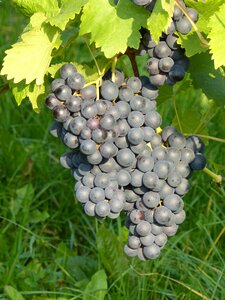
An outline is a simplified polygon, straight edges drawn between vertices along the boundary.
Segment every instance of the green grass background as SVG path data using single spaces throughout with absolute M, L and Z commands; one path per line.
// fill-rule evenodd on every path
M 49 135 L 48 129 L 52 119 L 46 107 L 38 114 L 32 111 L 31 106 L 27 101 L 18 107 L 10 91 L 5 92 L 1 88 L 0 101 L 0 299 L 20 300 L 29 299 L 57 299 L 62 300 L 71 299 L 123 299 L 127 300 L 164 299 L 225 299 L 225 264 L 224 260 L 225 202 L 225 192 L 223 187 L 215 184 L 204 174 L 196 173 L 191 180 L 192 188 L 188 195 L 184 198 L 187 216 L 186 220 L 180 227 L 177 236 L 170 238 L 160 257 L 156 261 L 141 262 L 136 259 L 129 259 L 123 253 L 123 246 L 126 240 L 127 231 L 124 227 L 124 217 L 114 221 L 98 221 L 84 215 L 80 206 L 74 197 L 73 191 L 74 181 L 68 170 L 64 170 L 59 164 L 58 159 L 66 150 L 59 142 Z M 0 1 L 0 61 L 2 61 L 4 50 L 14 43 L 28 20 L 21 16 L 13 7 L 10 1 Z M 224 173 L 225 159 L 224 143 L 209 140 L 206 153 L 210 168 L 217 172 Z M 212 107 L 206 111 L 207 117 L 202 123 L 207 122 L 211 136 L 225 138 L 224 110 Z M 174 116 L 173 104 L 163 104 L 158 108 L 164 117 L 164 123 L 169 124 Z M 186 101 L 181 105 L 183 109 L 188 112 L 192 104 Z M 1 87 L 5 82 L 1 77 Z

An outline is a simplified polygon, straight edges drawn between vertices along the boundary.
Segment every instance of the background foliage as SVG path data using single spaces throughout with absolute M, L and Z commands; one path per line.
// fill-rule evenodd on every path
M 117 221 L 98 222 L 84 215 L 73 194 L 73 180 L 68 171 L 62 169 L 58 162 L 58 158 L 66 149 L 48 134 L 51 117 L 43 105 L 44 93 L 48 90 L 50 75 L 54 76 L 59 64 L 64 61 L 73 61 L 91 81 L 96 79 L 97 69 L 93 62 L 93 53 L 102 70 L 115 54 L 126 51 L 127 45 L 137 48 L 140 37 L 138 31 L 141 26 L 149 26 L 156 38 L 166 26 L 170 11 L 173 1 L 161 1 L 156 11 L 160 26 L 152 26 L 152 21 L 144 10 L 127 1 L 120 0 L 116 14 L 111 1 L 71 1 L 63 0 L 60 7 L 57 1 L 25 1 L 21 0 L 9 1 L 2 0 L 0 4 L 0 59 L 3 64 L 2 74 L 6 74 L 9 82 L 2 76 L 0 80 L 0 116 L 0 171 L 0 299 L 20 300 L 27 299 L 57 299 L 61 300 L 74 299 L 225 299 L 224 256 L 224 234 L 225 230 L 224 211 L 224 188 L 215 184 L 203 174 L 195 174 L 192 180 L 192 189 L 185 198 L 187 218 L 176 236 L 170 239 L 160 258 L 152 262 L 141 262 L 135 259 L 128 259 L 122 252 L 127 233 L 122 218 Z M 205 2 L 189 0 L 185 2 L 200 11 L 200 19 L 197 25 L 203 37 L 209 40 L 209 49 L 199 42 L 198 34 L 193 30 L 187 37 L 180 37 L 180 42 L 186 49 L 191 61 L 191 67 L 184 81 L 173 88 L 163 87 L 160 92 L 158 109 L 163 116 L 163 126 L 172 123 L 183 133 L 197 133 L 206 137 L 209 167 L 218 173 L 224 173 L 225 165 L 224 144 L 225 128 L 224 107 L 225 91 L 224 68 L 224 24 L 225 6 L 222 0 Z M 102 26 L 105 22 L 105 16 L 99 12 L 107 11 L 112 28 L 120 29 L 120 36 L 110 37 L 110 26 Z M 121 57 L 119 64 L 128 75 L 132 75 L 132 71 L 126 58 Z M 140 73 L 144 73 L 145 62 L 143 58 L 138 58 Z M 89 20 L 93 19 L 97 14 L 98 18 L 91 28 Z M 13 1 L 25 15 L 20 14 L 12 3 Z M 86 3 L 82 17 L 79 9 Z M 32 105 L 21 101 L 28 97 Z M 38 115 L 31 108 L 42 111 Z M 78 25 L 83 35 L 78 36 Z M 8 56 L 4 58 L 6 48 Z M 77 17 L 73 20 L 75 12 Z

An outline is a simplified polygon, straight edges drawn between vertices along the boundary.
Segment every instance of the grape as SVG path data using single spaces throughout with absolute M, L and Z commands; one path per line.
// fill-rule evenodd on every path
M 84 128 L 86 124 L 86 122 L 84 118 L 82 117 L 76 117 L 70 122 L 69 127 L 70 131 L 76 135 L 79 135 Z
M 117 161 L 121 166 L 126 167 L 130 166 L 134 160 L 135 158 L 135 156 L 129 148 L 125 148 L 127 149 L 120 149 L 117 154 L 116 159 L 117 157 Z
M 49 131 L 52 136 L 57 138 L 58 136 L 58 139 L 61 135 L 62 129 L 62 124 L 56 121 L 54 121 L 50 126 Z
M 69 64 L 64 64 L 60 69 L 60 75 L 63 79 L 67 79 L 70 76 L 74 75 L 77 71 L 75 67 L 71 64 L 67 63 Z
M 143 178 L 143 184 L 148 188 L 154 188 L 156 185 L 159 178 L 158 177 L 156 173 L 148 171 L 149 172 L 144 173 Z
M 155 236 L 150 232 L 151 233 L 147 233 L 149 234 L 145 236 L 141 236 L 140 239 L 142 245 L 146 247 L 147 246 L 149 246 L 153 244 L 155 239 Z
M 121 70 L 117 69 L 116 69 L 114 73 L 114 82 L 118 87 L 122 86 L 123 83 L 125 79 L 124 73 Z M 112 79 L 112 71 L 110 70 L 105 74 L 104 79 L 107 80 L 105 79 L 110 80 Z
M 105 200 L 105 193 L 103 189 L 99 187 L 93 187 L 95 188 L 91 189 L 89 197 L 92 202 L 95 203 Z
M 174 187 L 174 188 L 179 186 L 180 185 L 182 181 L 182 177 L 177 173 L 176 172 L 172 172 L 170 173 L 169 174 L 167 180 L 168 184 L 172 187 Z
M 150 127 L 143 127 L 142 130 L 144 134 L 144 139 L 146 142 L 150 142 L 152 138 L 155 133 L 155 131 Z
M 72 90 L 66 85 L 61 85 L 63 86 L 59 86 L 55 91 L 56 92 L 54 92 L 57 98 L 62 101 L 66 101 L 66 100 L 70 99 L 70 98 L 72 95 Z
M 181 196 L 185 194 L 189 191 L 190 187 L 188 180 L 184 178 L 183 177 L 181 183 L 177 186 L 175 190 L 177 194 Z
M 117 219 L 119 217 L 120 213 L 121 212 L 117 213 L 110 212 L 108 215 L 109 218 L 112 219 Z
M 154 213 L 154 210 L 150 210 L 150 209 L 144 212 L 144 219 L 148 222 L 152 224 L 154 219 L 153 217 Z
M 183 177 L 185 178 L 189 176 L 187 175 L 189 175 L 191 171 L 190 168 L 187 163 L 186 163 L 182 161 L 178 162 L 175 168 L 175 171 Z
M 176 129 L 175 128 L 171 126 L 166 126 L 168 127 L 164 127 L 161 134 L 162 135 L 162 139 L 165 143 L 167 141 L 170 135 L 176 132 Z
M 172 147 L 170 147 L 167 149 L 167 153 L 166 158 L 174 162 L 175 163 L 179 162 L 181 158 L 181 151 L 179 149 Z
M 127 81 L 127 86 L 131 88 L 133 91 L 133 93 L 138 93 L 141 89 L 142 85 L 141 80 L 137 77 L 130 77 Z
M 89 100 L 94 100 L 96 97 L 96 87 L 94 85 L 90 85 L 86 87 L 85 87 L 80 90 L 80 92 L 82 99 Z
M 183 17 L 179 19 L 176 23 L 176 27 L 177 31 L 181 33 L 182 34 L 187 34 L 191 31 L 192 27 L 191 23 L 190 22 L 187 18 L 188 17 L 184 16 Z
M 85 186 L 81 186 L 81 187 L 77 189 L 76 193 L 76 197 L 78 201 L 82 203 L 86 203 L 89 199 L 89 197 L 91 189 L 89 187 Z
M 154 57 L 153 57 L 149 59 L 146 64 L 147 70 L 151 75 L 154 75 L 159 74 L 160 70 L 159 72 L 159 59 Z
M 160 160 L 162 161 L 157 161 L 154 166 L 153 170 L 161 180 L 162 179 L 168 178 L 167 177 L 169 173 L 169 165 L 167 161 L 165 160 Z
M 108 108 L 106 102 L 102 100 L 99 100 L 95 102 L 95 105 L 97 109 L 97 115 L 101 115 L 100 116 L 104 115 L 106 111 Z
M 133 249 L 138 249 L 140 246 L 140 239 L 136 236 L 129 236 L 128 241 L 128 246 Z
M 168 142 L 170 146 L 178 149 L 182 149 L 184 148 L 186 144 L 186 140 L 183 135 L 177 132 L 172 134 L 171 134 L 168 139 Z
M 54 80 L 53 80 L 51 84 L 51 89 L 53 93 L 58 87 L 59 87 L 63 85 L 65 85 L 65 80 L 61 78 L 59 78 Z
M 166 244 L 167 240 L 167 236 L 166 234 L 162 232 L 163 233 L 159 233 L 161 234 L 155 236 L 155 241 L 154 239 L 155 244 L 161 247 L 162 247 Z
M 171 225 L 173 226 L 164 226 L 163 231 L 167 236 L 174 236 L 176 233 L 178 229 L 178 226 L 175 224 Z
M 172 213 L 171 210 L 166 207 L 162 206 L 156 208 L 154 213 L 154 217 L 157 222 L 158 223 L 162 225 L 165 225 L 169 223 L 172 217 Z
M 118 148 L 123 149 L 123 148 L 127 148 L 129 147 L 129 143 L 127 139 L 127 137 L 123 136 L 122 137 L 118 137 L 115 142 L 115 144 Z
M 93 154 L 87 155 L 87 161 L 91 164 L 93 165 L 97 165 L 101 163 L 103 159 L 103 158 L 99 151 L 97 149 Z
M 157 45 L 156 44 L 153 40 L 149 32 L 148 31 L 143 35 L 142 40 L 143 44 L 148 48 L 153 48 Z
M 179 48 L 179 44 L 178 46 L 177 41 L 178 37 L 174 34 L 171 34 L 167 36 L 166 41 L 167 44 L 171 49 L 176 50 Z
M 129 86 L 125 86 L 127 87 L 122 87 L 119 91 L 119 98 L 123 101 L 129 102 L 133 97 L 134 92 L 133 91 Z
M 145 98 L 141 96 L 137 95 L 138 96 L 135 96 L 131 99 L 130 104 L 131 109 L 135 111 L 135 110 L 138 111 L 142 111 L 145 106 Z
M 132 190 L 128 189 L 126 189 L 125 192 L 125 197 L 126 201 L 131 202 L 135 202 L 139 199 L 141 198 Z
M 97 216 L 102 217 L 106 217 L 110 212 L 110 206 L 108 202 L 104 201 L 100 201 L 96 204 L 95 208 L 95 212 Z
M 205 168 L 207 162 L 206 159 L 202 153 L 196 153 L 196 155 L 194 159 L 190 164 L 191 169 L 194 170 L 201 170 Z
M 160 197 L 158 193 L 150 191 L 150 192 L 145 193 L 143 197 L 143 201 L 146 207 L 150 208 L 154 208 L 157 207 L 160 201 Z
M 155 129 L 159 127 L 160 126 L 162 121 L 161 117 L 159 113 L 155 111 L 150 111 L 150 112 L 146 114 L 145 119 L 145 124 L 150 127 Z
M 64 153 L 60 158 L 60 163 L 64 168 L 71 169 L 73 168 L 72 158 L 73 156 L 73 152 L 66 152 L 68 153 Z
M 195 9 L 191 8 L 187 8 L 187 12 L 190 17 L 192 20 L 192 21 L 197 22 L 198 20 L 198 13 Z
M 135 145 L 136 145 L 143 141 L 144 137 L 144 133 L 142 129 L 140 128 L 133 128 L 128 131 L 128 135 L 127 137 L 130 143 L 134 144 Z
M 160 73 L 156 75 L 151 75 L 149 78 L 151 84 L 155 86 L 160 86 L 164 85 L 166 79 L 166 75 L 164 73 Z
M 55 106 L 53 110 L 53 115 L 56 121 L 61 122 L 61 123 L 66 121 L 69 118 L 70 114 L 68 110 L 62 105 L 57 105 L 59 106 Z
M 65 104 L 68 110 L 72 112 L 79 112 L 81 108 L 81 101 L 82 101 L 80 97 L 78 96 L 72 96 L 67 100 L 66 100 Z
M 72 134 L 68 132 L 64 135 L 63 139 L 63 143 L 70 148 L 73 149 L 77 148 L 79 144 L 78 145 L 78 141 L 77 137 Z
M 131 112 L 131 108 L 129 104 L 123 101 L 120 101 L 116 103 L 115 107 L 118 108 L 119 116 L 121 119 L 126 118 L 127 118 L 130 112 Z
M 56 98 L 54 94 L 49 94 L 46 99 L 45 103 L 47 107 L 51 110 L 53 110 L 56 106 L 60 106 L 61 104 L 61 102 Z
M 89 173 L 88 173 L 83 177 L 82 182 L 84 185 L 85 186 L 90 187 L 88 188 L 93 188 L 94 186 L 94 180 L 95 176 L 93 174 Z
M 133 249 L 129 247 L 126 245 L 124 247 L 124 251 L 127 256 L 132 257 L 137 255 L 138 251 L 138 249 Z
M 144 212 L 143 212 L 139 210 L 136 209 L 132 210 L 129 216 L 131 222 L 135 224 L 137 224 L 141 222 L 143 219 L 144 221 Z
M 175 25 L 173 21 L 172 21 L 168 27 L 167 28 L 165 32 L 167 33 L 165 34 L 171 34 L 175 32 Z
M 94 183 L 96 187 L 105 188 L 108 186 L 109 182 L 108 176 L 104 173 L 99 173 L 95 176 Z
M 176 5 L 174 7 L 173 18 L 176 22 L 177 21 L 183 16 L 183 14 L 180 8 Z
M 174 188 L 173 188 L 165 182 L 164 183 L 161 188 L 161 190 L 159 190 L 159 194 L 161 199 L 164 199 L 166 196 L 174 193 Z M 157 190 L 152 189 L 155 191 Z
M 114 156 L 118 153 L 118 149 L 114 144 L 109 142 L 106 142 L 100 146 L 100 152 L 103 157 L 108 159 L 109 158 Z
M 100 123 L 101 127 L 107 130 L 109 130 L 114 129 L 112 128 L 116 125 L 116 121 L 115 119 L 112 115 L 108 114 L 110 115 L 105 115 L 100 121 Z
M 122 208 L 123 210 L 124 205 L 123 201 L 122 201 L 118 199 L 114 198 L 110 200 L 109 204 L 110 206 L 110 210 L 115 213 L 121 212 Z
M 109 184 L 105 189 L 105 194 L 106 198 L 111 199 L 113 198 L 114 194 L 117 190 L 118 188 L 118 184 L 112 185 Z M 114 199 L 117 200 L 119 199 Z
M 171 195 L 166 196 L 163 202 L 164 206 L 171 210 L 173 212 L 177 213 L 181 210 L 182 210 L 184 205 L 183 202 L 183 201 L 180 196 L 179 196 L 175 194 L 171 194 Z
M 86 155 L 90 155 L 94 153 L 96 150 L 96 144 L 93 140 L 89 139 L 90 140 L 85 140 L 81 143 L 80 147 L 80 151 L 84 154 Z
M 134 192 L 138 195 L 143 195 L 148 191 L 148 187 L 147 189 L 146 187 L 142 185 L 141 187 L 137 187 L 133 188 Z
M 87 119 L 94 118 L 97 114 L 97 106 L 96 108 L 95 104 L 90 104 L 84 107 L 81 107 L 81 112 L 83 117 Z
M 151 1 L 152 0 L 131 0 L 137 5 L 143 6 L 149 4 Z
M 158 146 L 153 149 L 151 154 L 153 159 L 154 159 L 154 161 L 162 160 L 164 159 L 166 155 L 166 151 L 164 147 L 160 146 Z
M 142 185 L 142 181 L 143 175 L 144 173 L 136 169 L 137 170 L 134 170 L 131 174 L 131 185 L 134 187 L 141 187 Z
M 85 174 L 89 173 L 90 169 L 91 171 L 92 166 L 88 163 L 80 163 L 78 169 L 78 170 L 81 175 L 85 175 Z
M 102 95 L 104 99 L 111 101 L 117 98 L 119 94 L 119 90 L 116 84 L 109 80 L 107 80 L 103 82 L 101 89 L 101 95 Z
M 151 139 L 151 147 L 152 149 L 157 148 L 160 146 L 161 146 L 162 142 L 161 136 L 158 134 L 154 134 Z
M 131 181 L 131 176 L 129 172 L 125 170 L 120 170 L 117 175 L 117 180 L 119 185 L 125 187 L 123 186 L 127 186 Z
M 103 160 L 103 161 L 100 165 L 99 163 L 99 167 L 103 172 L 108 173 L 114 170 L 115 170 L 116 166 L 116 161 L 112 158 L 108 159 Z
M 162 226 L 158 224 L 153 223 L 152 225 L 151 223 L 151 230 L 152 234 L 156 236 L 163 232 L 163 226 Z
M 129 113 L 128 118 L 128 122 L 130 126 L 135 128 L 140 127 L 144 124 L 145 120 L 145 118 L 143 114 L 141 112 L 137 111 L 133 111 Z
M 195 155 L 194 151 L 188 148 L 185 148 L 181 150 L 181 160 L 187 163 L 187 164 L 192 162 L 194 160 L 195 156 Z
M 162 58 L 170 56 L 171 52 L 171 50 L 168 46 L 165 41 L 161 41 L 156 45 L 155 49 L 155 53 L 158 58 Z
M 73 90 L 78 90 L 82 89 L 85 83 L 85 79 L 84 78 L 82 74 L 81 76 L 81 74 L 77 72 L 78 73 L 76 73 L 72 75 L 68 76 L 66 81 L 68 86 Z
M 150 259 L 154 259 L 158 257 L 160 254 L 160 249 L 157 245 L 153 243 L 152 245 L 148 246 L 143 248 L 143 252 L 145 257 Z
M 149 82 L 145 84 L 144 83 L 141 91 L 142 96 L 147 98 L 151 100 L 156 99 L 158 95 L 158 89 L 154 86 L 149 83 L 151 82 Z
M 198 152 L 203 153 L 204 151 L 205 145 L 203 141 L 197 136 L 192 135 L 194 136 L 189 136 L 186 140 L 186 147 L 191 149 L 195 152 Z
M 175 215 L 175 223 L 178 225 L 182 223 L 183 223 L 184 219 L 185 221 L 186 215 L 186 214 L 184 210 L 182 210 L 176 214 Z
M 96 204 L 90 201 L 89 201 L 85 203 L 84 208 L 85 213 L 89 216 L 95 216 L 95 210 Z
M 169 57 L 164 57 L 166 58 L 161 58 L 159 61 L 159 67 L 162 72 L 170 72 L 170 71 L 174 64 L 174 60 L 173 59 Z
M 130 149 L 131 149 L 133 153 L 138 154 L 143 152 L 146 148 L 147 147 L 145 142 L 143 141 L 137 145 L 130 145 Z
M 136 230 L 137 234 L 143 237 L 147 235 L 151 232 L 151 227 L 150 223 L 149 223 L 146 221 L 140 221 L 137 225 Z
M 154 161 L 152 157 L 150 156 L 139 156 L 137 160 L 137 166 L 140 171 L 143 172 L 151 171 L 152 170 L 154 165 Z

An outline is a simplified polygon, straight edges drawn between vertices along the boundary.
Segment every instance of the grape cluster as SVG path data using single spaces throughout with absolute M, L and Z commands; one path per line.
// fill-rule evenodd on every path
M 71 151 L 64 154 L 60 159 L 62 165 L 71 170 L 76 181 L 75 190 L 77 200 L 83 205 L 84 211 L 87 215 L 102 218 L 108 217 L 113 219 L 118 217 L 121 211 L 125 211 L 127 215 L 127 220 L 126 224 L 129 230 L 129 237 L 128 242 L 124 249 L 128 256 L 138 255 L 141 260 L 157 258 L 168 237 L 174 235 L 185 217 L 182 198 L 187 192 L 189 188 L 188 180 L 193 170 L 198 170 L 205 167 L 206 161 L 203 154 L 204 144 L 197 136 L 185 137 L 169 126 L 160 131 L 161 117 L 156 110 L 156 99 L 158 95 L 158 89 L 150 83 L 147 77 L 134 77 L 126 78 L 120 70 L 115 70 L 113 82 L 111 72 L 107 72 L 98 91 L 95 85 L 85 85 L 85 79 L 72 64 L 64 64 L 60 70 L 61 78 L 56 79 L 51 83 L 52 92 L 47 96 L 46 105 L 53 113 L 55 120 L 50 130 L 53 136 L 60 138 Z
M 170 25 L 167 29 L 162 35 L 157 43 L 153 40 L 149 31 L 144 29 L 142 31 L 142 37 L 138 53 L 141 55 L 148 53 L 149 58 L 146 65 L 149 75 L 149 79 L 152 84 L 156 86 L 161 86 L 165 84 L 174 85 L 178 81 L 183 79 L 187 70 L 189 66 L 189 61 L 185 54 L 184 50 L 181 47 L 177 42 L 178 36 L 176 33 L 176 31 L 182 34 L 186 34 L 190 32 L 192 26 L 190 22 L 179 7 L 175 4 L 174 9 L 172 21 Z M 198 13 L 194 9 L 186 7 L 183 1 L 180 1 L 180 3 L 189 15 L 193 22 L 196 22 L 198 19 Z

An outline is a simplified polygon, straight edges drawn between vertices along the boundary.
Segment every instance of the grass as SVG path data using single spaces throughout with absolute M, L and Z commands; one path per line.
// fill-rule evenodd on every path
M 123 253 L 123 245 L 126 239 L 123 217 L 116 221 L 97 221 L 84 215 L 73 194 L 74 181 L 70 173 L 59 165 L 58 158 L 66 150 L 60 143 L 49 135 L 48 130 L 51 120 L 51 116 L 44 107 L 40 114 L 33 112 L 29 103 L 25 102 L 18 108 L 10 91 L 1 95 L 0 108 L 0 231 L 0 299 L 22 300 L 67 299 L 105 299 L 130 299 L 135 300 L 156 299 L 213 299 L 225 299 L 224 227 L 225 195 L 224 188 L 213 183 L 205 174 L 197 173 L 192 177 L 192 189 L 185 198 L 187 217 L 176 236 L 170 239 L 160 258 L 155 261 L 141 262 L 135 259 L 128 259 Z M 0 5 L 1 32 L 0 41 L 0 54 L 2 59 L 4 50 L 16 40 L 26 21 L 10 4 L 3 1 Z M 218 172 L 224 170 L 225 163 L 224 144 L 210 141 L 206 148 L 210 167 Z M 210 132 L 213 136 L 224 138 L 225 113 L 217 109 L 209 122 Z M 170 122 L 174 113 L 173 107 L 161 104 L 160 109 L 165 117 L 165 123 Z M 188 109 L 190 104 L 186 103 L 183 108 Z M 107 292 L 95 290 L 107 288 Z

